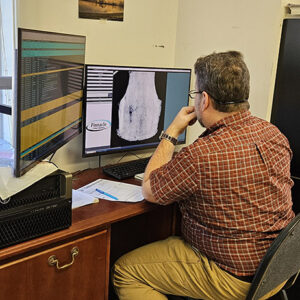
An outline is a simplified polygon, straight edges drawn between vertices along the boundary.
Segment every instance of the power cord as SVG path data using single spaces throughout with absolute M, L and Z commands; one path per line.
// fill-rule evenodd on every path
M 131 152 L 126 152 L 117 162 L 117 164 L 120 163 L 123 158 L 127 155 L 131 155 L 137 157 L 139 159 L 140 159 L 142 158 L 135 153 Z
M 54 154 L 53 152 L 51 156 L 48 161 L 48 162 L 53 164 L 57 169 L 58 167 L 52 160 L 56 152 L 55 150 Z

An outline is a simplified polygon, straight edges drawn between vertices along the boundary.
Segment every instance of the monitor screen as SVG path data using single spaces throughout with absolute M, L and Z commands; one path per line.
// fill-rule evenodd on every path
M 16 121 L 15 127 L 16 133 L 16 142 L 15 176 L 21 176 L 38 162 L 52 153 L 81 132 L 82 112 L 82 94 L 85 51 L 85 37 L 81 36 L 32 30 L 24 29 L 19 29 L 18 33 L 17 86 Z
M 271 117 L 271 122 L 274 124 L 285 134 L 289 141 L 293 154 L 291 165 L 291 175 L 300 178 L 300 120 L 299 116 L 300 108 L 300 85 L 299 87 L 300 69 L 300 19 L 285 19 L 283 23 L 281 40 L 278 61 L 276 78 Z
M 161 68 L 126 67 L 86 65 L 84 108 L 83 156 L 99 155 L 117 152 L 151 148 L 158 145 L 160 132 L 167 128 L 173 119 L 182 107 L 188 105 L 188 94 L 190 86 L 191 69 Z M 185 143 L 186 134 L 185 132 L 177 138 L 179 143 Z

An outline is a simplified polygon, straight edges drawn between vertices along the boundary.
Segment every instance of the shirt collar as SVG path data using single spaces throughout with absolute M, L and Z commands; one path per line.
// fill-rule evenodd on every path
M 222 127 L 235 126 L 242 125 L 246 120 L 250 118 L 251 114 L 250 111 L 246 110 L 248 111 L 243 110 L 232 115 L 226 117 L 220 120 L 214 124 L 210 127 L 205 130 L 200 136 L 201 137 L 207 136 L 208 135 L 220 128 Z

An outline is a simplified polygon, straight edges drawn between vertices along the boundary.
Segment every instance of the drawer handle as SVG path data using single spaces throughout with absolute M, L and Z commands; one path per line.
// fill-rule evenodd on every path
M 78 247 L 73 247 L 71 251 L 72 261 L 69 263 L 62 266 L 59 266 L 59 262 L 55 255 L 50 256 L 48 259 L 48 264 L 51 266 L 57 266 L 55 267 L 59 270 L 65 269 L 69 267 L 74 264 L 75 258 L 79 253 L 79 251 Z

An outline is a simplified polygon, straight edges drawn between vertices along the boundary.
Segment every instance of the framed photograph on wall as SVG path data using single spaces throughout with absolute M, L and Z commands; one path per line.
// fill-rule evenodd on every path
M 124 1 L 126 0 L 78 0 L 79 4 L 79 18 L 96 19 L 103 19 L 115 21 L 123 21 L 124 11 Z

